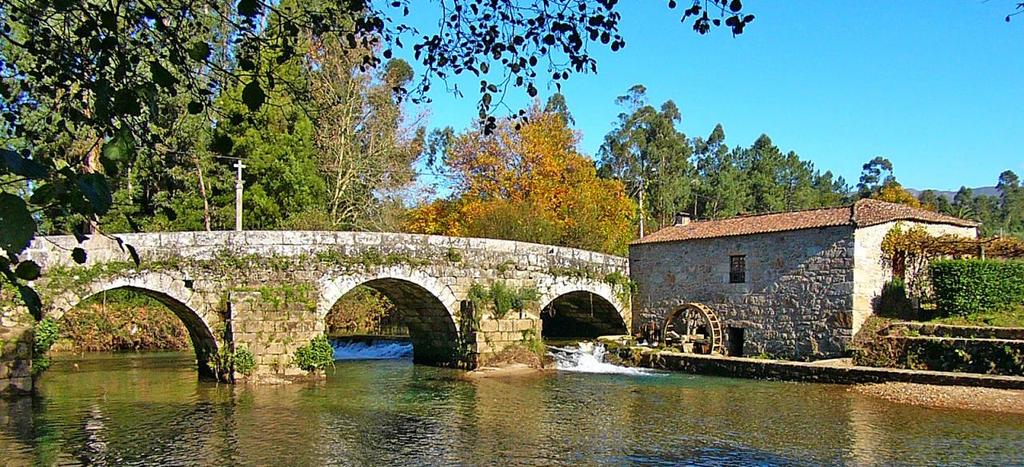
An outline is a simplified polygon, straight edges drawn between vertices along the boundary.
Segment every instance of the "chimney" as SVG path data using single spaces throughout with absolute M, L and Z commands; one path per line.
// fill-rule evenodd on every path
M 674 226 L 682 226 L 686 225 L 690 223 L 691 219 L 689 214 L 685 212 L 679 212 L 675 214 L 674 222 Z

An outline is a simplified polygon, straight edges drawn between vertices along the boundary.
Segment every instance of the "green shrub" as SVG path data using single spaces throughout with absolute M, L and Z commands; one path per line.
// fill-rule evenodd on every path
M 957 315 L 964 316 L 979 312 L 994 311 L 1012 308 L 1024 303 L 1024 262 L 1011 261 L 967 259 L 968 260 L 939 260 L 931 263 L 929 269 L 939 314 L 943 316 Z
M 535 302 L 539 299 L 539 293 L 535 288 L 527 287 L 519 289 L 514 289 L 502 281 L 497 281 L 488 289 L 479 284 L 472 284 L 468 294 L 469 299 L 474 305 L 476 309 L 491 306 L 495 319 L 503 319 L 511 310 L 520 311 L 524 310 L 528 303 Z
M 251 375 L 254 370 L 256 365 L 254 356 L 252 352 L 246 348 L 239 348 L 234 353 L 234 370 L 242 374 L 247 376 Z
M 233 380 L 232 372 L 236 371 L 245 375 L 249 375 L 255 366 L 255 361 L 251 352 L 246 349 L 242 349 L 238 351 L 233 351 L 225 346 L 221 346 L 218 351 L 211 356 L 207 363 L 208 367 L 214 372 L 219 381 L 229 381 Z M 248 358 L 251 362 L 251 368 L 246 372 L 239 370 L 239 365 L 238 360 L 240 353 L 248 356 L 243 355 L 242 358 Z
M 503 282 L 495 282 L 491 288 L 491 294 L 494 306 L 494 314 L 496 318 L 500 319 L 506 316 L 509 311 L 513 308 L 516 297 L 516 292 L 509 287 Z
M 37 375 L 49 368 L 51 362 L 49 358 L 46 354 L 59 337 L 60 330 L 58 323 L 50 318 L 45 318 L 34 325 L 34 338 L 32 372 Z
M 334 350 L 325 335 L 321 335 L 312 339 L 309 344 L 303 346 L 296 350 L 294 357 L 295 364 L 301 369 L 311 372 L 319 371 L 334 366 Z
M 916 313 L 911 302 L 907 297 L 906 286 L 903 280 L 899 278 L 895 278 L 885 284 L 877 303 L 877 314 L 884 317 L 903 319 L 917 319 Z

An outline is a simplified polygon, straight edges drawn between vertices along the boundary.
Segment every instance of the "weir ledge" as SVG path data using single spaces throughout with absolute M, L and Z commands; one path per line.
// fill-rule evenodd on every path
M 1005 389 L 1024 389 L 1024 377 L 953 372 L 853 366 L 823 365 L 819 363 L 689 354 L 632 347 L 627 351 L 640 353 L 640 358 L 635 360 L 641 367 L 697 374 L 729 377 L 838 384 L 855 384 L 897 382 L 954 386 L 969 386 Z

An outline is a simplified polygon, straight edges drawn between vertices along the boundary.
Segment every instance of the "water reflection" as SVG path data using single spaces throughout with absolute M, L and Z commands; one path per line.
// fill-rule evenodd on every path
M 327 381 L 317 384 L 250 387 L 197 383 L 189 354 L 150 354 L 122 356 L 93 356 L 75 361 L 58 361 L 41 382 L 39 397 L 0 402 L 0 448 L 6 464 L 183 464 L 396 465 L 509 463 L 542 465 L 593 464 L 776 464 L 1016 463 L 1024 447 L 1024 418 L 896 405 L 833 386 L 710 378 L 676 374 L 657 377 L 560 373 L 518 378 L 463 379 L 458 371 L 411 365 L 408 361 L 341 361 Z

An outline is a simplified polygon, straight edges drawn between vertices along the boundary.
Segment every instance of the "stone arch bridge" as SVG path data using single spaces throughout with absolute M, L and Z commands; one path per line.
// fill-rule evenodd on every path
M 301 374 L 291 358 L 297 349 L 325 331 L 325 315 L 341 297 L 360 284 L 383 293 L 395 303 L 409 329 L 416 363 L 474 368 L 507 346 L 546 335 L 562 336 L 624 333 L 631 328 L 627 259 L 575 249 L 501 240 L 370 232 L 247 231 L 122 234 L 113 238 L 95 236 L 81 244 L 69 236 L 39 237 L 21 258 L 37 261 L 44 275 L 34 285 L 43 302 L 43 315 L 57 319 L 84 299 L 111 289 L 131 289 L 148 295 L 164 304 L 185 323 L 195 348 L 201 376 L 215 376 L 210 360 L 219 351 L 246 348 L 256 356 L 256 377 Z M 469 300 L 473 286 L 487 288 L 500 281 L 512 290 L 535 289 L 537 300 L 501 316 L 494 309 Z M 88 256 L 84 265 L 72 259 L 72 249 L 82 247 Z M 142 262 L 137 266 L 132 258 L 132 250 Z

